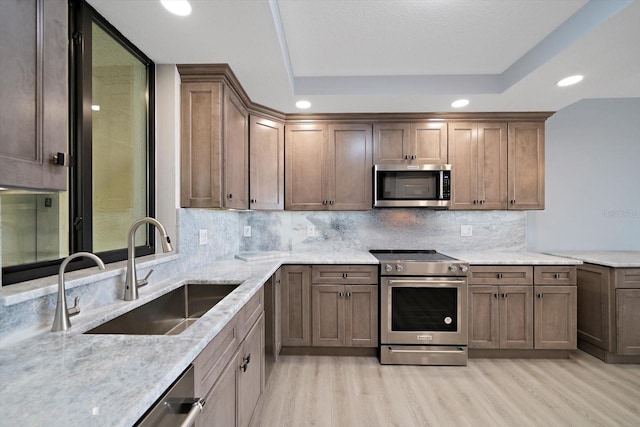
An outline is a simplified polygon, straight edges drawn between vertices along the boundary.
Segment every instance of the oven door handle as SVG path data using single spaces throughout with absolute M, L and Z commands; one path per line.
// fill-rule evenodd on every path
M 445 285 L 452 284 L 457 285 L 464 284 L 466 280 L 444 279 L 433 278 L 435 279 L 389 279 L 388 283 L 392 285 L 395 284 L 420 284 L 441 285 L 439 284 Z
M 391 353 L 421 353 L 444 354 L 464 354 L 465 352 L 463 348 L 459 348 L 456 350 L 419 350 L 397 349 L 393 349 L 392 347 L 388 347 L 388 351 Z

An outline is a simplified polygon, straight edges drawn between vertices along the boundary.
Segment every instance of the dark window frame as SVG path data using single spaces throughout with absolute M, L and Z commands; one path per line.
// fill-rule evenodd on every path
M 147 202 L 146 211 L 148 216 L 155 217 L 155 63 L 140 50 L 84 0 L 69 0 L 69 126 L 70 144 L 69 149 L 71 160 L 69 171 L 69 254 L 81 251 L 92 251 L 93 246 L 92 213 L 92 121 L 91 26 L 95 23 L 147 67 L 147 136 L 146 145 L 147 155 L 146 162 Z M 2 286 L 57 274 L 64 257 L 60 259 L 12 266 L 2 268 Z M 155 253 L 155 231 L 147 224 L 147 241 L 135 247 L 136 257 Z M 106 264 L 125 260 L 127 256 L 127 248 L 96 253 Z M 66 271 L 77 270 L 94 266 L 94 262 L 83 258 L 72 260 Z

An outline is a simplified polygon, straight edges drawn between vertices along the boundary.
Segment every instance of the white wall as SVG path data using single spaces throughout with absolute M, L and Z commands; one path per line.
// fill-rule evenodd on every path
M 593 99 L 580 101 L 559 111 L 546 121 L 546 209 L 542 211 L 532 211 L 528 213 L 527 236 L 528 251 L 558 250 L 640 250 L 640 98 L 620 99 Z

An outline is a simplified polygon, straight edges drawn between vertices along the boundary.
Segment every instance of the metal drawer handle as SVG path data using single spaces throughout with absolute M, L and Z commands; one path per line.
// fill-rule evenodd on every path
M 193 427 L 197 419 L 202 412 L 205 400 L 201 398 L 193 403 L 192 407 L 184 421 L 180 425 L 180 427 Z
M 391 348 L 393 347 L 388 347 L 388 351 L 391 353 L 419 353 L 442 354 L 463 354 L 465 353 L 464 349 L 459 348 L 456 350 L 413 350 L 395 349 Z

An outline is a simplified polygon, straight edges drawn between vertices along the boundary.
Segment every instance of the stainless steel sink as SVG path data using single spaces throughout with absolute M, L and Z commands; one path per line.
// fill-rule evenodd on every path
M 188 283 L 170 292 L 84 333 L 87 334 L 153 335 L 177 335 L 185 330 L 241 284 L 192 284 Z

